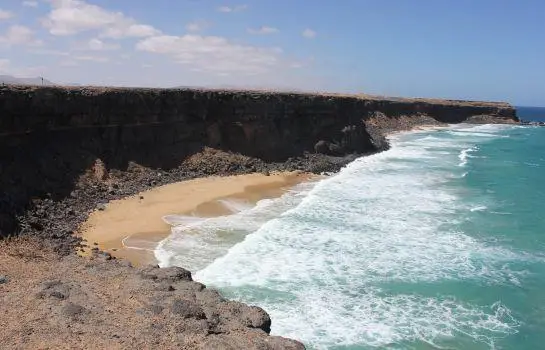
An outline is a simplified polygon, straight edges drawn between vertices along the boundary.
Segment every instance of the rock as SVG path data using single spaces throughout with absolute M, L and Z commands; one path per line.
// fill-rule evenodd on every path
M 151 267 L 146 267 L 140 270 L 140 274 L 142 278 L 146 279 L 150 279 L 154 280 L 158 282 L 167 281 L 175 282 L 180 281 L 192 281 L 191 272 L 182 268 L 178 267 L 159 268 L 155 266 L 149 266 Z
M 305 346 L 300 342 L 295 340 L 277 336 L 270 336 L 265 339 L 265 343 L 267 343 L 271 350 L 305 350 Z
M 151 304 L 153 305 L 149 305 L 148 308 L 151 313 L 155 315 L 157 315 L 161 314 L 164 308 L 163 306 L 156 304 Z
M 30 227 L 37 231 L 43 231 L 44 229 L 44 227 L 42 223 L 35 219 L 31 219 L 29 222 Z
M 106 205 L 103 203 L 101 203 L 97 205 L 96 208 L 97 210 L 102 211 L 106 210 Z
M 330 143 L 329 146 L 329 154 L 336 155 L 336 156 L 340 156 L 344 153 L 342 147 L 339 145 L 334 143 Z
M 80 315 L 86 312 L 87 310 L 83 307 L 77 304 L 75 304 L 71 302 L 67 302 L 62 308 L 61 311 L 64 316 L 72 318 L 75 318 Z
M 174 287 L 168 283 L 162 283 L 157 285 L 156 290 L 161 291 L 169 292 L 177 290 Z
M 130 261 L 121 259 L 122 260 L 117 260 L 117 263 L 121 266 L 129 268 L 132 268 L 133 266 L 131 262 Z
M 261 337 L 255 334 L 249 333 L 235 334 L 227 334 L 213 335 L 209 336 L 199 348 L 205 350 L 209 349 L 220 350 L 236 350 L 240 349 L 251 350 L 305 350 L 305 346 L 301 343 L 297 341 L 280 337 Z
M 70 287 L 67 285 L 55 280 L 56 281 L 46 281 L 42 283 L 42 289 L 37 293 L 37 297 L 42 299 L 48 297 L 62 300 L 68 298 L 70 294 Z
M 5 284 L 7 284 L 9 282 L 9 278 L 7 276 L 1 275 L 0 276 L 0 285 Z
M 222 350 L 232 350 L 247 349 L 251 349 L 245 344 L 243 348 L 238 344 L 239 340 L 235 339 L 228 338 L 223 336 L 208 336 L 205 341 L 199 348 L 203 350 L 209 349 Z
M 93 168 L 94 175 L 96 180 L 103 181 L 105 181 L 108 177 L 108 172 L 106 168 L 105 163 L 100 159 L 96 159 Z
M 55 290 L 56 291 L 50 291 L 48 294 L 49 297 L 51 297 L 59 299 L 65 299 L 66 297 L 67 296 L 63 293 Z
M 200 292 L 196 294 L 197 301 L 202 304 L 209 305 L 214 305 L 225 301 L 225 300 L 217 290 L 213 289 L 205 289 Z
M 271 329 L 271 320 L 269 315 L 262 309 L 258 307 L 254 306 L 246 307 L 245 306 L 242 316 L 246 321 L 248 327 L 261 329 L 267 333 L 270 333 Z
M 171 313 L 178 315 L 184 318 L 188 318 L 205 319 L 206 316 L 202 308 L 195 303 L 191 301 L 182 299 L 178 299 L 173 302 L 171 308 Z
M 329 144 L 327 141 L 321 140 L 317 142 L 314 147 L 315 153 L 326 154 L 330 153 L 329 152 Z
M 206 319 L 188 318 L 184 318 L 182 322 L 176 322 L 178 323 L 174 328 L 174 332 L 183 337 L 188 337 L 198 336 L 202 337 L 208 335 L 210 330 L 208 322 Z

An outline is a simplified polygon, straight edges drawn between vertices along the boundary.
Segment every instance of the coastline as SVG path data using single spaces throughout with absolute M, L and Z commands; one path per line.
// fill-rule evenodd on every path
M 76 233 L 89 244 L 79 254 L 88 256 L 94 247 L 117 258 L 123 258 L 138 266 L 157 263 L 153 252 L 158 243 L 169 235 L 171 226 L 162 219 L 165 215 L 176 215 L 212 217 L 230 214 L 230 210 L 219 202 L 219 200 L 232 199 L 254 205 L 261 199 L 279 197 L 288 189 L 302 182 L 310 180 L 317 175 L 296 171 L 292 172 L 279 172 L 268 175 L 258 173 L 221 177 L 207 177 L 173 183 L 151 189 L 126 198 L 112 201 L 91 213 Z
M 39 88 L 14 90 L 8 87 L 2 97 L 20 102 L 6 104 L 0 141 L 5 164 L 0 181 L 0 236 L 16 234 L 30 241 L 9 241 L 0 253 L 6 263 L 0 264 L 0 274 L 8 277 L 5 308 L 0 310 L 8 316 L 0 323 L 9 342 L 29 336 L 26 324 L 32 325 L 31 344 L 52 346 L 69 343 L 91 347 L 119 346 L 156 347 L 219 348 L 226 344 L 239 348 L 280 348 L 305 349 L 301 343 L 270 336 L 271 320 L 264 309 L 224 299 L 217 293 L 192 280 L 190 272 L 182 268 L 132 267 L 128 260 L 137 258 L 116 259 L 123 244 L 148 249 L 170 233 L 169 226 L 161 220 L 162 215 L 197 213 L 222 214 L 216 199 L 240 195 L 263 196 L 263 189 L 251 187 L 209 199 L 186 209 L 175 207 L 148 220 L 137 212 L 125 212 L 131 219 L 144 220 L 136 232 L 126 236 L 122 226 L 95 246 L 92 237 L 85 245 L 75 232 L 94 215 L 105 215 L 117 200 L 127 203 L 133 200 L 135 208 L 144 207 L 162 187 L 188 180 L 203 181 L 210 176 L 228 177 L 235 175 L 292 171 L 298 170 L 308 174 L 335 173 L 356 158 L 384 151 L 389 148 L 388 137 L 392 132 L 407 131 L 423 125 L 467 122 L 482 123 L 505 123 L 516 119 L 515 110 L 508 104 L 450 101 L 344 98 L 308 95 L 197 91 L 121 90 L 79 89 L 67 91 Z M 74 255 L 75 248 L 89 255 L 84 258 Z M 63 339 L 51 328 L 66 332 Z M 53 113 L 50 107 L 59 106 Z

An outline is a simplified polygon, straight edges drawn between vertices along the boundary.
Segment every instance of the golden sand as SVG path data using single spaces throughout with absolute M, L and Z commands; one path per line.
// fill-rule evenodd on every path
M 170 226 L 161 219 L 166 215 L 193 215 L 201 217 L 214 217 L 231 213 L 217 200 L 230 198 L 242 200 L 253 203 L 265 198 L 273 198 L 281 196 L 285 191 L 299 183 L 309 180 L 313 175 L 297 172 L 275 173 L 268 176 L 260 173 L 235 176 L 202 178 L 175 183 L 155 188 L 121 200 L 110 201 L 104 211 L 94 211 L 80 229 L 79 233 L 91 247 L 95 246 L 117 257 L 127 259 L 135 265 L 143 265 L 156 262 L 153 251 L 157 244 L 170 234 Z

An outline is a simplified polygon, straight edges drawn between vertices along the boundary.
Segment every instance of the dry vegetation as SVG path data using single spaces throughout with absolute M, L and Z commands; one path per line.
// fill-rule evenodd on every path
M 288 349 L 299 350 L 304 348 L 300 343 L 277 337 L 268 336 L 265 330 L 270 329 L 270 320 L 262 309 L 224 300 L 218 293 L 192 281 L 189 272 L 179 268 L 160 269 L 155 267 L 136 269 L 129 266 L 126 262 L 113 260 L 108 255 L 96 254 L 89 259 L 73 255 L 60 257 L 34 237 L 17 237 L 0 241 L 0 276 L 5 276 L 0 283 L 0 349 L 261 349 L 265 350 Z

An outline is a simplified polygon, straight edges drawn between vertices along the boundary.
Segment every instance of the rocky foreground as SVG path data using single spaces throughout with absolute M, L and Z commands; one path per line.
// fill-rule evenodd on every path
M 316 173 L 337 171 L 355 157 L 334 157 L 317 154 L 310 154 L 280 163 L 265 162 L 259 159 L 212 149 L 208 149 L 187 159 L 178 167 L 167 170 L 157 170 L 133 164 L 125 171 L 108 170 L 99 160 L 81 177 L 68 197 L 59 200 L 49 197 L 33 199 L 27 210 L 17 218 L 21 229 L 17 238 L 0 241 L 0 315 L 0 348 L 29 349 L 41 348 L 180 349 L 305 349 L 302 344 L 294 340 L 269 336 L 271 320 L 263 309 L 223 299 L 218 292 L 192 280 L 190 272 L 181 268 L 133 267 L 126 261 L 118 260 L 94 247 L 93 242 L 82 241 L 75 233 L 91 212 L 102 209 L 109 200 L 121 198 L 164 184 L 211 175 L 229 175 L 297 169 Z M 93 257 L 87 258 L 78 256 L 74 252 L 85 247 L 93 250 Z
M 279 337 L 269 336 L 271 320 L 266 312 L 260 308 L 224 299 L 218 292 L 192 280 L 191 273 L 183 268 L 175 267 L 161 269 L 155 266 L 134 269 L 127 262 L 113 259 L 107 254 L 98 253 L 89 259 L 84 259 L 75 255 L 61 257 L 53 251 L 43 247 L 37 239 L 26 237 L 0 242 L 0 342 L 0 349 L 79 349 L 83 348 L 120 349 L 305 349 L 300 342 Z

